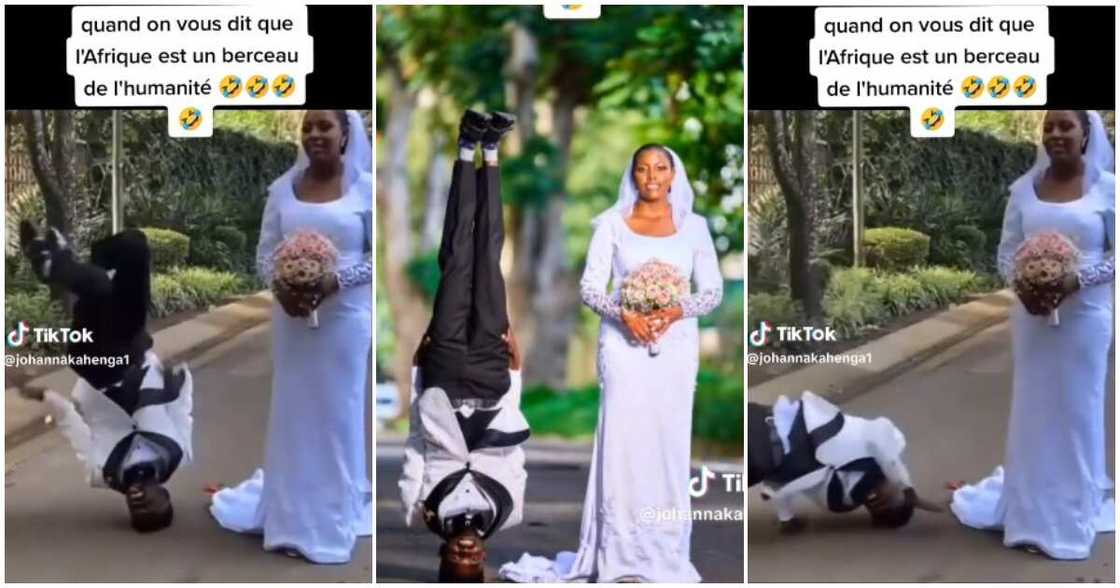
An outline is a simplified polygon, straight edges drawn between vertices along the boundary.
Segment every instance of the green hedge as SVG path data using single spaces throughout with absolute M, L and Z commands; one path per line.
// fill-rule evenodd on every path
M 864 242 L 867 266 L 896 271 L 925 264 L 930 254 L 930 238 L 921 232 L 910 229 L 897 227 L 868 228 L 864 233 Z
M 228 297 L 245 291 L 246 283 L 241 276 L 228 272 L 215 271 L 207 268 L 189 267 L 176 269 L 169 272 L 168 276 L 178 282 L 193 303 L 197 307 L 204 307 L 218 303 Z
M 62 327 L 68 325 L 60 302 L 50 300 L 49 291 L 44 285 L 32 291 L 26 292 L 15 292 L 8 290 L 5 294 L 5 334 L 15 328 L 19 321 L 25 321 L 30 327 Z M 64 343 L 47 343 L 41 344 L 33 342 L 18 349 L 22 351 L 29 351 L 42 354 L 57 354 L 64 351 Z
M 943 267 L 935 266 L 916 270 L 913 274 L 914 277 L 933 298 L 939 306 L 947 305 L 958 301 L 968 294 L 980 290 L 987 282 L 971 271 L 961 271 Z
M 748 295 L 747 308 L 749 330 L 755 329 L 761 321 L 766 321 L 774 325 L 797 325 L 803 323 L 803 315 L 800 303 L 790 299 L 788 294 L 753 293 Z
M 190 238 L 183 234 L 167 229 L 145 227 L 140 229 L 147 238 L 152 257 L 153 269 L 157 271 L 185 265 L 190 249 Z

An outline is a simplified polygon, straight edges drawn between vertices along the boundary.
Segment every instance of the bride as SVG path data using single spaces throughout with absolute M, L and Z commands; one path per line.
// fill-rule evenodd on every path
M 276 550 L 317 563 L 344 563 L 350 561 L 357 536 L 372 534 L 372 489 L 367 475 L 365 405 L 369 393 L 367 364 L 371 346 L 372 212 L 371 152 L 364 121 L 356 111 L 324 110 L 306 112 L 302 124 L 301 150 L 295 165 L 271 185 L 263 216 L 257 258 L 260 274 L 268 283 L 273 281 L 272 253 L 285 237 L 300 230 L 313 230 L 329 238 L 338 250 L 338 271 L 326 278 L 318 291 L 307 296 L 274 284 L 276 302 L 272 311 L 273 353 L 272 391 L 264 466 L 237 487 L 222 490 L 213 495 L 210 511 L 220 525 L 235 532 L 264 533 L 264 549 Z M 307 315 L 317 307 L 319 328 L 309 328 Z
M 1061 284 L 1060 325 L 1048 325 L 1049 303 L 1017 290 L 1020 301 L 1012 310 L 1013 393 L 1004 465 L 976 484 L 961 487 L 954 492 L 951 509 L 964 525 L 981 529 L 1003 529 L 1003 544 L 1060 559 L 1088 559 L 1097 533 L 1114 531 L 1114 501 L 1106 495 L 1113 486 L 1106 469 L 1105 422 L 1106 384 L 1113 330 L 1114 200 L 1113 151 L 1098 113 L 1081 111 L 1049 111 L 1045 117 L 1042 140 L 1035 165 L 1012 185 L 998 251 L 999 272 L 1014 286 L 1013 261 L 1016 248 L 1031 234 L 1056 229 L 1071 239 L 1081 251 L 1080 272 Z
M 645 145 L 636 151 L 621 182 L 617 204 L 597 217 L 581 285 L 582 300 L 602 317 L 599 341 L 598 367 L 601 390 L 601 404 L 584 507 L 578 553 L 561 552 L 554 561 L 526 554 L 517 562 L 504 565 L 499 573 L 504 579 L 523 582 L 588 581 L 698 582 L 701 578 L 690 561 L 691 526 L 689 485 L 692 408 L 699 362 L 698 318 L 714 309 L 722 300 L 722 281 L 715 250 L 705 219 L 692 212 L 694 195 L 679 156 L 662 145 Z M 669 263 L 695 282 L 696 290 L 676 306 L 647 316 L 621 309 L 618 288 L 628 274 L 654 258 Z M 652 356 L 647 346 L 656 341 L 661 351 Z M 614 293 L 606 291 L 613 277 Z

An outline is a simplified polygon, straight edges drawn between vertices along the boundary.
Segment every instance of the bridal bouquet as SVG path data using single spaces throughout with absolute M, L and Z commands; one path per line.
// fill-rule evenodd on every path
M 620 289 L 621 303 L 624 309 L 641 314 L 646 314 L 676 305 L 689 291 L 689 282 L 674 265 L 654 259 L 647 262 L 626 277 Z M 649 347 L 650 356 L 657 355 L 660 351 L 656 343 L 652 343 Z
M 1014 260 L 1015 285 L 1017 290 L 1022 291 L 1035 298 L 1047 300 L 1052 306 L 1049 325 L 1056 326 L 1060 323 L 1056 305 L 1060 299 L 1059 285 L 1070 275 L 1077 272 L 1080 256 L 1080 252 L 1068 237 L 1056 231 L 1045 231 L 1033 235 L 1024 241 L 1016 251 Z
M 329 239 L 317 232 L 306 230 L 295 232 L 278 245 L 273 255 L 274 269 L 276 279 L 296 291 L 306 291 L 316 288 L 324 276 L 336 270 L 338 251 Z M 318 328 L 317 310 L 313 310 L 308 318 L 309 327 Z

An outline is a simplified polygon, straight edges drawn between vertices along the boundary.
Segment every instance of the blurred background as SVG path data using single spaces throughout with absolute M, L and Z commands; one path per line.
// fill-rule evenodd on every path
M 577 287 L 591 233 L 590 218 L 615 202 L 619 182 L 635 147 L 648 142 L 666 143 L 682 157 L 697 195 L 695 212 L 707 218 L 721 261 L 726 290 L 722 306 L 702 321 L 702 361 L 694 415 L 694 452 L 742 456 L 743 334 L 743 14 L 741 6 L 604 6 L 599 20 L 545 20 L 540 6 L 381 6 L 377 13 L 377 150 L 378 184 L 377 368 L 379 421 L 391 430 L 406 430 L 410 360 L 430 317 L 430 306 L 439 278 L 436 255 L 456 146 L 458 121 L 465 109 L 509 111 L 518 117 L 517 130 L 505 143 L 501 159 L 507 240 L 503 261 L 512 321 L 525 359 L 523 408 L 536 434 L 581 439 L 593 435 L 599 407 L 596 365 L 598 317 L 581 305 Z
M 748 331 L 764 320 L 776 325 L 823 324 L 837 329 L 838 343 L 794 343 L 767 349 L 774 352 L 843 351 L 923 319 L 947 306 L 972 299 L 1002 287 L 994 264 L 1010 184 L 1033 165 L 1045 110 L 958 110 L 955 136 L 943 139 L 915 139 L 909 133 L 908 112 L 896 110 L 749 111 L 749 271 Z M 752 386 L 801 366 L 772 364 L 748 369 Z M 1114 132 L 1115 111 L 1100 112 L 1110 135 Z

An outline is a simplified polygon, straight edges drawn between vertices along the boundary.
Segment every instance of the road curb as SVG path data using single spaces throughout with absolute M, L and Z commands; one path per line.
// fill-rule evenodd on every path
M 262 291 L 153 333 L 154 350 L 164 363 L 169 364 L 183 361 L 202 350 L 229 339 L 270 319 L 272 296 L 268 291 Z M 18 388 L 8 388 L 5 393 L 5 451 L 9 450 L 53 428 L 46 420 L 48 413 L 43 403 L 20 397 Z M 68 368 L 62 368 L 39 376 L 27 382 L 26 388 L 47 388 L 68 396 L 78 377 Z
M 747 394 L 749 401 L 772 405 L 780 395 L 795 395 L 808 389 L 835 403 L 845 402 L 897 376 L 925 360 L 989 327 L 1007 320 L 1010 308 L 1015 299 L 1012 291 L 1005 289 L 993 293 L 971 302 L 954 307 L 929 318 L 884 336 L 860 347 L 846 351 L 843 355 L 870 354 L 870 362 L 863 365 L 850 365 L 841 363 L 817 364 L 788 373 L 755 386 L 748 386 Z

